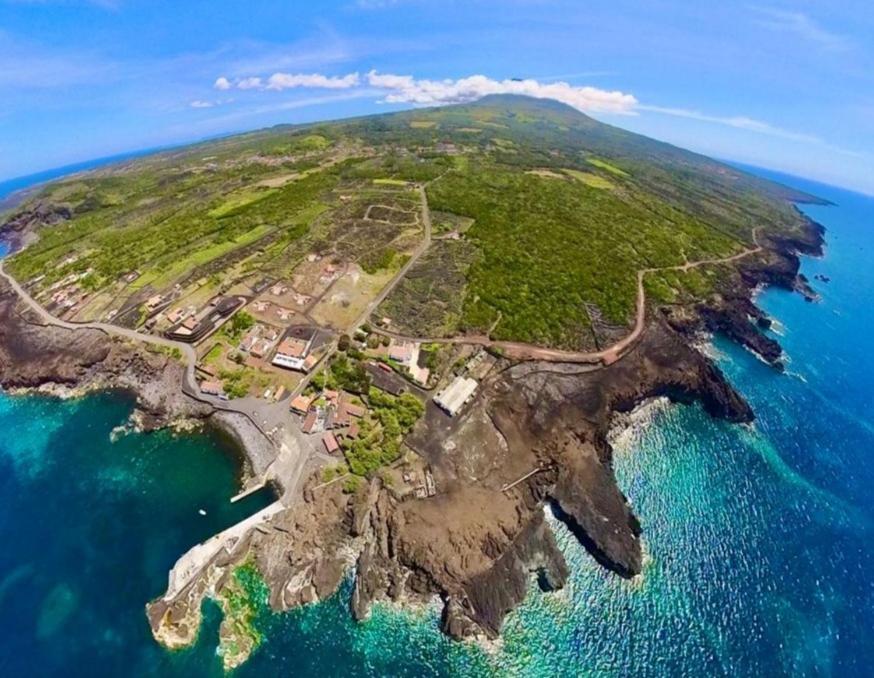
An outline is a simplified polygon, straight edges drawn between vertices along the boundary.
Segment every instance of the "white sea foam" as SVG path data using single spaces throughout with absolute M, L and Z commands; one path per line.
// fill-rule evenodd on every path
M 639 446 L 645 432 L 652 424 L 658 414 L 667 410 L 670 405 L 670 400 L 663 396 L 644 401 L 630 412 L 614 414 L 607 437 L 608 442 L 616 453 L 626 453 Z

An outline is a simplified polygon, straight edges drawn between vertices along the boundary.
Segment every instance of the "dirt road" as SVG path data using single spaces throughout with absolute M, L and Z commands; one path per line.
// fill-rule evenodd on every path
M 701 266 L 730 263 L 759 252 L 763 249 L 758 240 L 758 226 L 751 232 L 755 246 L 729 257 L 701 260 L 674 266 L 644 269 L 637 272 L 637 288 L 636 313 L 634 326 L 629 334 L 606 349 L 594 352 L 570 351 L 546 348 L 521 342 L 493 340 L 486 336 L 463 336 L 446 338 L 415 337 L 383 330 L 379 331 L 396 339 L 427 343 L 475 345 L 500 349 L 507 357 L 520 360 L 539 360 L 551 362 L 582 363 L 597 363 L 608 365 L 622 357 L 639 338 L 644 330 L 646 318 L 646 300 L 644 280 L 646 275 L 657 272 L 672 271 L 687 271 Z

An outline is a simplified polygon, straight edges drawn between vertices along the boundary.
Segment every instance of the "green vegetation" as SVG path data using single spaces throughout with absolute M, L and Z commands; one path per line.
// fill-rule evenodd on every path
M 454 335 L 460 329 L 468 271 L 478 257 L 478 249 L 468 241 L 439 240 L 433 242 L 429 248 L 412 267 L 398 285 L 378 308 L 378 315 L 392 318 L 397 331 L 414 336 L 441 337 Z
M 591 187 L 601 189 L 610 189 L 614 188 L 614 184 L 607 179 L 599 175 L 589 172 L 585 172 L 571 169 L 567 169 L 565 172 L 576 179 Z
M 423 413 L 425 408 L 415 396 L 406 393 L 396 398 L 374 388 L 370 388 L 367 398 L 370 411 L 367 417 L 361 420 L 359 436 L 355 439 L 344 443 L 344 452 L 350 472 L 355 475 L 370 477 L 380 468 L 398 459 L 401 455 L 401 444 L 404 437 Z
M 216 364 L 221 357 L 225 349 L 223 345 L 218 343 L 213 346 L 210 349 L 203 357 L 203 363 L 209 365 Z
M 254 326 L 256 321 L 252 315 L 242 309 L 234 315 L 230 320 L 226 322 L 223 328 L 227 337 L 232 341 L 237 341 L 242 337 L 243 333 Z
M 370 387 L 370 379 L 364 367 L 359 361 L 353 360 L 345 355 L 341 354 L 334 357 L 327 372 L 323 372 L 324 380 L 321 386 L 337 390 L 344 390 L 356 394 L 367 394 Z
M 379 271 L 391 269 L 398 253 L 389 247 L 372 250 L 360 258 L 358 262 L 361 267 L 366 273 L 373 274 L 378 273 Z
M 169 346 L 150 344 L 146 344 L 146 350 L 152 353 L 166 356 L 173 360 L 181 361 L 183 357 L 182 351 L 178 348 L 174 346 Z
M 255 378 L 253 370 L 242 367 L 234 370 L 222 370 L 219 375 L 222 382 L 224 392 L 230 399 L 246 397 L 253 385 Z
M 463 330 L 481 333 L 491 330 L 494 337 L 572 348 L 588 348 L 595 345 L 587 307 L 597 307 L 610 324 L 628 325 L 633 313 L 636 296 L 636 271 L 643 268 L 681 264 L 686 260 L 727 255 L 736 250 L 739 244 L 693 217 L 671 210 L 645 194 L 622 195 L 567 181 L 558 181 L 487 162 L 471 165 L 467 172 L 453 171 L 429 187 L 428 198 L 436 209 L 469 216 L 475 220 L 466 237 L 477 245 L 482 255 L 471 264 L 461 320 Z
M 159 289 L 232 252 L 248 246 L 272 234 L 293 241 L 305 232 L 295 217 L 301 211 L 311 209 L 323 192 L 331 188 L 337 181 L 337 169 L 318 172 L 275 190 L 264 190 L 233 199 L 230 204 L 223 196 L 229 186 L 246 181 L 246 174 L 229 170 L 214 174 L 159 172 L 148 167 L 139 172 L 117 177 L 79 180 L 88 189 L 81 196 L 76 218 L 67 223 L 41 232 L 39 241 L 10 260 L 11 271 L 24 280 L 45 273 L 42 284 L 47 285 L 68 275 L 91 271 L 90 288 L 100 289 L 117 281 L 122 276 L 134 270 L 142 272 L 134 287 L 149 285 Z M 125 195 L 122 203 L 91 209 L 91 203 L 107 190 L 108 185 Z M 255 170 L 252 179 L 262 174 Z
M 633 319 L 637 271 L 732 255 L 752 243 L 752 227 L 792 234 L 804 221 L 787 201 L 811 198 L 692 153 L 602 124 L 558 102 L 500 95 L 475 103 L 296 127 L 288 126 L 198 144 L 49 184 L 18 209 L 40 204 L 68 208 L 71 219 L 39 230 L 37 241 L 8 260 L 8 269 L 22 281 L 32 281 L 35 296 L 44 301 L 57 281 L 91 295 L 80 313 L 102 315 L 116 310 L 116 321 L 132 327 L 144 321 L 143 304 L 151 295 L 180 287 L 180 299 L 192 295 L 201 279 L 220 293 L 264 279 L 290 279 L 309 253 L 317 253 L 333 263 L 357 264 L 369 275 L 397 270 L 422 239 L 420 196 L 413 183 L 426 185 L 436 240 L 379 309 L 402 329 L 427 336 L 467 332 L 566 348 L 592 349 Z M 728 266 L 646 276 L 652 302 L 671 303 L 712 294 L 730 272 Z M 367 385 L 353 367 L 337 363 L 323 379 L 367 393 Z M 233 369 L 223 374 L 230 395 L 255 386 L 247 371 Z M 247 327 L 228 322 L 220 335 L 233 344 Z M 459 241 L 439 239 L 462 233 Z
M 596 158 L 588 158 L 587 161 L 590 164 L 607 171 L 617 176 L 624 177 L 629 176 L 627 172 L 617 167 L 613 164 L 602 159 Z
M 321 474 L 322 482 L 329 482 L 345 475 L 348 473 L 348 467 L 344 464 L 333 464 L 323 468 Z
M 255 564 L 250 560 L 234 569 L 218 596 L 218 601 L 223 611 L 223 619 L 220 630 L 220 639 L 219 652 L 226 670 L 232 669 L 246 660 L 262 641 L 264 633 L 255 625 L 259 612 L 267 607 L 269 591 Z

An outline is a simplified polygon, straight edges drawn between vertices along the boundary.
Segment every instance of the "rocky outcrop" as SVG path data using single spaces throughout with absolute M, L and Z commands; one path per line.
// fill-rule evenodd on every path
M 50 226 L 70 219 L 74 215 L 69 206 L 52 204 L 41 201 L 36 201 L 26 208 L 15 213 L 0 225 L 0 242 L 4 241 L 10 244 L 13 250 L 17 249 L 28 235 L 43 226 Z
M 763 237 L 763 252 L 740 260 L 734 272 L 728 275 L 713 296 L 691 307 L 683 306 L 668 307 L 659 309 L 671 327 L 685 336 L 693 337 L 701 333 L 722 334 L 752 351 L 779 370 L 783 370 L 782 349 L 777 341 L 761 332 L 770 326 L 770 321 L 762 310 L 757 307 L 752 298 L 755 290 L 763 286 L 774 286 L 800 293 L 807 301 L 816 301 L 818 296 L 800 270 L 799 254 L 817 256 L 822 254 L 824 243 L 822 226 L 805 217 L 795 234 L 782 236 L 768 235 Z
M 615 480 L 608 434 L 616 412 L 627 412 L 648 399 L 662 396 L 681 403 L 699 402 L 710 415 L 734 422 L 752 422 L 753 412 L 713 363 L 696 350 L 690 340 L 703 332 L 723 332 L 778 366 L 780 347 L 760 331 L 769 321 L 751 300 L 757 286 L 770 283 L 812 294 L 799 274 L 798 253 L 821 252 L 822 231 L 811 222 L 795 237 L 767 238 L 763 253 L 745 258 L 712 297 L 695 304 L 651 310 L 643 335 L 627 353 L 608 366 L 499 361 L 464 416 L 449 421 L 432 403 L 406 443 L 430 464 L 438 494 L 424 499 L 398 496 L 376 479 L 347 495 L 339 482 L 325 484 L 311 476 L 301 502 L 277 511 L 216 557 L 180 590 L 153 602 L 147 610 L 154 635 L 168 646 L 183 646 L 195 637 L 204 596 L 220 596 L 230 572 L 244 562 L 254 562 L 270 589 L 270 606 L 281 611 L 323 599 L 337 590 L 350 568 L 356 570 L 350 613 L 365 620 L 374 601 L 385 599 L 408 604 L 439 597 L 443 602 L 442 630 L 455 638 L 498 636 L 506 615 L 523 601 L 533 576 L 545 591 L 562 587 L 569 573 L 544 514 L 551 510 L 599 563 L 622 578 L 642 573 L 644 530 Z M 17 305 L 12 292 L 0 286 L 0 384 L 5 388 L 78 388 L 119 387 L 135 389 L 146 428 L 162 425 L 173 415 L 206 416 L 211 408 L 186 398 L 179 389 L 182 365 L 94 330 L 73 331 L 40 325 Z
M 181 390 L 184 366 L 161 352 L 153 352 L 93 329 L 71 330 L 42 324 L 20 304 L 14 291 L 0 279 L 0 387 L 8 390 L 31 389 L 66 396 L 102 389 L 124 389 L 135 393 L 137 400 L 136 422 L 143 430 L 153 430 L 179 419 L 201 419 L 211 414 L 213 408 L 184 396 Z

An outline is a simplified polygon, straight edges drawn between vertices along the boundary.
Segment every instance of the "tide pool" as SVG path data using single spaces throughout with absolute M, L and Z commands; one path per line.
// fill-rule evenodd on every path
M 242 676 L 366 674 L 424 676 L 501 674 L 531 676 L 624 675 L 870 675 L 874 659 L 874 588 L 869 577 L 874 567 L 872 487 L 874 483 L 874 356 L 872 352 L 874 270 L 868 262 L 874 249 L 874 199 L 793 178 L 768 175 L 833 201 L 837 206 L 803 208 L 828 228 L 826 257 L 803 260 L 803 270 L 823 297 L 817 304 L 780 290 L 764 291 L 758 303 L 780 323 L 775 328 L 790 360 L 786 374 L 779 374 L 742 349 L 718 337 L 713 342 L 719 365 L 756 410 L 757 421 L 749 428 L 712 420 L 698 408 L 658 404 L 645 409 L 638 426 L 616 443 L 615 474 L 642 524 L 647 560 L 642 579 L 628 583 L 602 570 L 559 523 L 552 521 L 573 575 L 563 591 L 543 595 L 532 580 L 528 601 L 507 619 L 503 640 L 488 649 L 449 641 L 439 633 L 437 606 L 410 613 L 378 605 L 368 623 L 355 624 L 348 613 L 349 585 L 326 602 L 278 616 L 262 608 L 256 623 L 266 640 L 237 674 Z M 266 497 L 233 506 L 235 463 L 224 441 L 211 436 L 127 435 L 111 443 L 110 432 L 127 418 L 130 401 L 107 393 L 77 401 L 0 396 L 0 538 L 5 546 L 0 553 L 0 675 L 65 675 L 204 676 L 222 674 L 216 654 L 218 615 L 214 604 L 206 603 L 206 621 L 194 649 L 168 654 L 152 641 L 142 606 L 165 589 L 167 569 L 185 549 L 262 506 Z

